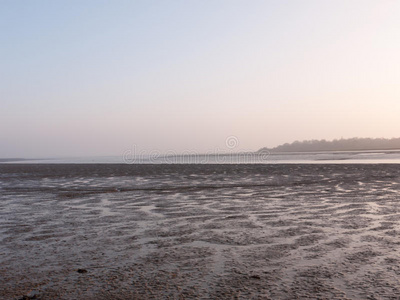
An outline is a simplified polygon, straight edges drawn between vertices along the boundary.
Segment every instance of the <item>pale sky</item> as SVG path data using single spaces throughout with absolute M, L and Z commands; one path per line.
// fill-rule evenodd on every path
M 240 141 L 237 150 L 254 150 L 296 140 L 362 137 L 400 137 L 400 0 L 342 0 L 242 1 L 229 0 L 135 1 L 65 0 L 33 1 L 1 0 L 0 6 L 0 157 L 41 157 L 119 155 L 134 145 L 139 150 L 175 151 L 180 152 L 191 150 L 201 152 L 224 149 L 226 137 L 235 136 Z

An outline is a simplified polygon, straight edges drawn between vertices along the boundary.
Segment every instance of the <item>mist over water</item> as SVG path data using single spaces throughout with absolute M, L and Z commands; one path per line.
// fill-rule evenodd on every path
M 84 157 L 71 157 L 61 158 L 41 159 L 11 160 L 3 161 L 3 163 L 28 163 L 43 164 L 48 163 L 61 164 L 78 163 L 93 164 L 103 163 L 110 164 L 206 164 L 284 164 L 289 163 L 310 164 L 328 164 L 333 163 L 338 164 L 361 163 L 369 164 L 392 163 L 400 163 L 400 150 L 386 150 L 384 151 L 348 151 L 326 152 L 302 153 L 253 153 L 210 155 L 201 154 L 165 156 L 162 155 L 152 156 L 143 155 L 139 156 L 122 156 Z
M 36 300 L 107 300 L 212 299 L 225 300 L 274 299 L 400 299 L 400 167 L 400 54 L 400 1 L 358 0 L 249 1 L 237 0 L 200 1 L 52 0 L 28 1 L 0 0 L 0 299 Z

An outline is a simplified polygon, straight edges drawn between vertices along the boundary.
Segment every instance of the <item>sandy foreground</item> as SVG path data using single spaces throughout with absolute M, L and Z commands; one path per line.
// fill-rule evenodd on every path
M 322 299 L 400 299 L 400 165 L 116 165 L 80 165 L 2 164 L 0 168 L 0 299 Z

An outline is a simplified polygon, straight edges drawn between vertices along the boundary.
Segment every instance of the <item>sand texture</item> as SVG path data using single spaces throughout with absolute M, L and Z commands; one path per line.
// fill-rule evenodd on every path
M 400 165 L 105 165 L 56 165 L 2 164 L 0 168 L 0 299 L 400 299 Z

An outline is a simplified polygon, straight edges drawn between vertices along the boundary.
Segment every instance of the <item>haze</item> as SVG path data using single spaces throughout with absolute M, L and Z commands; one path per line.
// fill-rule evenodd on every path
M 398 137 L 400 130 L 400 54 L 400 1 L 339 0 L 333 1 L 210 1 L 28 1 L 2 0 L 0 6 L 0 157 L 33 157 L 119 155 L 134 145 L 140 150 L 177 151 L 193 150 L 201 152 L 225 148 L 226 137 L 235 136 L 239 142 L 238 150 L 255 150 L 297 140 L 367 137 Z

